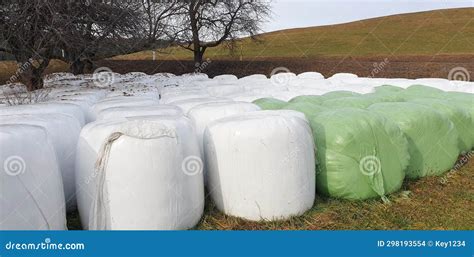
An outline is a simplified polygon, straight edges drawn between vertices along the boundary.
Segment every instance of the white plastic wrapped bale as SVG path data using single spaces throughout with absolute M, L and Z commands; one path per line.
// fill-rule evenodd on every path
M 209 98 L 197 98 L 185 100 L 182 100 L 169 103 L 171 105 L 177 106 L 177 107 L 181 108 L 184 114 L 187 115 L 189 111 L 190 110 L 194 107 L 203 104 L 209 103 L 213 103 L 232 102 L 233 100 L 226 98 L 207 97 Z
M 182 116 L 170 116 L 166 117 L 141 117 L 131 120 L 98 121 L 87 125 L 83 130 L 79 141 L 76 165 L 76 179 L 78 191 L 78 205 L 82 223 L 85 229 L 114 230 L 146 230 L 189 229 L 196 225 L 202 216 L 204 205 L 204 190 L 201 159 L 195 133 L 189 120 Z
M 62 176 L 66 203 L 67 207 L 67 211 L 75 211 L 77 204 L 76 205 L 74 174 L 76 150 L 77 141 L 81 130 L 79 122 L 71 116 L 63 114 L 37 114 L 33 115 L 12 115 L 2 116 L 0 119 L 0 125 L 8 124 L 12 125 L 16 124 L 20 125 L 32 125 L 44 128 L 48 134 L 56 154 L 60 172 Z
M 217 97 L 226 97 L 229 95 L 240 93 L 244 92 L 245 90 L 243 86 L 234 84 L 219 84 L 221 85 L 212 86 L 208 86 L 206 89 L 210 96 Z
M 166 104 L 172 103 L 173 102 L 187 100 L 199 98 L 204 98 L 211 97 L 209 93 L 202 89 L 198 89 L 200 90 L 195 90 L 191 91 L 187 90 L 182 92 L 170 93 L 162 94 L 161 103 Z
M 92 107 L 92 111 L 94 116 L 94 120 L 96 119 L 98 114 L 103 110 L 110 108 L 117 107 L 121 107 L 144 106 L 150 106 L 157 105 L 159 104 L 157 100 L 151 98 L 141 97 L 119 97 L 116 99 L 103 99 L 105 100 L 99 102 Z
M 321 73 L 317 72 L 305 72 L 297 75 L 298 78 L 303 79 L 324 79 L 324 77 Z
M 184 115 L 181 109 L 178 107 L 170 105 L 154 105 L 152 106 L 140 106 L 122 107 L 118 107 L 108 108 L 101 111 L 97 116 L 97 120 L 116 119 L 121 118 L 143 116 L 176 115 L 174 116 Z
M 234 101 L 251 102 L 261 98 L 270 98 L 272 97 L 271 94 L 257 94 L 249 92 L 244 92 L 246 93 L 241 93 L 229 95 L 226 97 L 233 99 Z
M 66 230 L 66 222 L 65 203 L 61 177 L 58 167 L 55 152 L 45 130 L 41 127 L 28 125 L 0 125 L 0 161 L 3 165 L 0 165 L 0 230 Z
M 44 103 L 39 103 L 35 104 L 23 105 L 10 106 L 0 109 L 0 116 L 6 115 L 29 114 L 33 115 L 38 114 L 66 114 L 71 116 L 75 118 L 79 123 L 81 127 L 85 125 L 85 116 L 82 110 L 79 106 L 73 104 L 65 103 L 60 103 L 56 102 L 50 103 L 46 102 Z
M 238 80 L 237 76 L 229 74 L 222 74 L 224 75 L 219 75 L 214 77 L 213 80 L 224 81 L 234 81 Z
M 53 103 L 70 104 L 78 106 L 80 108 L 84 115 L 85 123 L 86 124 L 92 121 L 93 116 L 92 111 L 92 104 L 91 104 L 87 101 L 83 100 L 67 99 L 63 99 L 56 101 L 51 101 L 47 103 Z
M 279 220 L 302 214 L 313 206 L 315 195 L 315 177 L 314 173 L 315 163 L 314 146 L 310 127 L 306 119 L 294 114 L 289 111 L 285 112 L 273 111 L 260 111 L 237 115 L 217 120 L 210 124 L 205 132 L 204 141 L 209 178 L 208 182 L 210 194 L 218 209 L 227 214 L 255 221 L 266 220 Z
M 248 112 L 258 111 L 261 109 L 256 105 L 251 103 L 241 102 L 225 102 L 221 103 L 209 103 L 200 105 L 193 108 L 189 111 L 188 116 L 194 125 L 202 155 L 204 156 L 203 145 L 203 140 L 204 132 L 208 124 L 209 124 L 213 121 L 230 116 Z
M 254 74 L 252 75 L 246 76 L 239 79 L 239 82 L 248 83 L 246 82 L 259 81 L 264 81 L 269 79 L 264 75 L 262 74 Z

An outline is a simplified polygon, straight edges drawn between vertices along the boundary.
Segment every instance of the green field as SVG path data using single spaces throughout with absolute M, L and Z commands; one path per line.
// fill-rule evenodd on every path
M 344 56 L 413 55 L 435 55 L 442 54 L 453 55 L 474 54 L 474 8 L 459 8 L 389 16 L 336 25 L 283 30 L 260 35 L 257 42 L 247 38 L 237 42 L 232 55 L 227 47 L 210 48 L 205 56 L 214 59 L 239 59 L 242 55 L 242 59 L 263 58 L 293 58 L 327 56 Z M 163 59 L 191 59 L 191 52 L 177 47 L 161 50 L 156 58 Z M 151 50 L 112 58 L 118 60 L 149 60 L 153 57 Z

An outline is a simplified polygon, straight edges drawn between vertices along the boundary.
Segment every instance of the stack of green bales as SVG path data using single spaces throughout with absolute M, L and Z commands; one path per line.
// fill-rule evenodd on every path
M 254 102 L 263 109 L 288 109 L 303 112 L 310 122 L 315 139 L 317 166 L 316 171 L 317 191 L 324 195 L 339 198 L 358 200 L 386 195 L 399 189 L 404 178 L 417 178 L 434 175 L 440 175 L 452 168 L 461 152 L 474 149 L 474 98 L 472 94 L 464 93 L 444 92 L 438 89 L 419 85 L 410 86 L 406 89 L 388 85 L 376 87 L 373 93 L 363 95 L 346 91 L 337 91 L 318 96 L 309 95 L 295 97 L 287 103 L 276 99 L 260 99 Z
M 370 111 L 381 114 L 398 125 L 398 126 L 404 133 L 408 141 L 409 146 L 410 160 L 406 173 L 408 178 L 418 178 L 431 175 L 439 175 L 452 168 L 460 152 L 458 145 L 458 134 L 453 123 L 444 115 L 428 107 L 414 103 L 405 103 L 397 102 L 395 103 L 378 103 L 369 107 Z

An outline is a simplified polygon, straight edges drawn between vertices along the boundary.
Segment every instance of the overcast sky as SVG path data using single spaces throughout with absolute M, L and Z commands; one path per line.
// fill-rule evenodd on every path
M 290 28 L 304 27 L 343 23 L 363 19 L 384 16 L 393 14 L 414 12 L 438 9 L 465 7 L 474 7 L 474 0 L 298 0 L 294 1 L 288 0 L 273 0 L 273 17 L 269 22 L 264 25 L 264 31 L 266 32 Z

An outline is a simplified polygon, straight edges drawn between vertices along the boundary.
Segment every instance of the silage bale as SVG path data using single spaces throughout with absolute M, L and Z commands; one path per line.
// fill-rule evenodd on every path
M 314 146 L 312 142 L 311 130 L 306 119 L 296 112 L 288 111 L 258 111 L 232 116 L 217 120 L 210 124 L 206 130 L 204 138 L 204 145 L 208 167 L 210 194 L 218 209 L 227 214 L 251 220 L 274 220 L 283 219 L 302 214 L 313 206 L 315 194 L 314 157 Z
M 0 230 L 66 230 L 66 221 L 65 202 L 62 181 L 54 149 L 46 131 L 39 126 L 27 125 L 0 125 L 0 172 L 0 178 L 1 182 L 0 191 Z
M 79 122 L 74 117 L 64 114 L 42 114 L 28 115 L 8 115 L 0 117 L 0 124 L 21 125 L 32 125 L 42 127 L 47 133 L 54 148 L 62 178 L 66 203 L 67 211 L 74 211 L 77 206 L 75 194 L 76 194 L 74 175 L 76 148 L 78 139 L 81 129 Z
M 233 100 L 226 98 L 211 97 L 208 97 L 204 98 L 198 98 L 185 100 L 177 101 L 168 104 L 173 105 L 178 107 L 182 110 L 185 115 L 187 115 L 190 110 L 194 107 L 198 106 L 202 104 L 211 103 L 216 103 L 233 102 Z
M 42 103 L 23 105 L 10 106 L 2 108 L 0 108 L 0 120 L 1 116 L 5 115 L 32 114 L 30 115 L 43 114 L 66 114 L 71 116 L 75 118 L 79 123 L 81 127 L 85 125 L 85 116 L 82 110 L 79 106 L 73 104 L 63 103 L 49 103 L 45 102 L 47 103 Z
M 370 93 L 362 95 L 362 97 L 367 98 L 373 100 L 373 103 L 384 102 L 403 102 L 405 99 L 398 94 L 396 93 L 391 93 L 387 91 L 388 92 L 381 91 L 377 91 L 379 92 Z
M 230 74 L 223 74 L 221 75 L 220 75 L 213 77 L 213 80 L 222 81 L 234 81 L 238 80 L 237 76 Z
M 438 99 L 422 98 L 410 100 L 412 102 L 427 106 L 441 113 L 450 119 L 453 123 L 459 135 L 459 144 L 458 146 L 461 151 L 466 152 L 470 150 L 474 147 L 474 123 L 469 114 L 466 110 L 459 107 L 453 104 L 448 101 Z
M 317 72 L 305 72 L 298 74 L 297 77 L 303 79 L 324 79 L 324 77 L 321 73 Z
M 402 88 L 397 86 L 391 85 L 382 85 L 374 88 L 374 92 L 377 93 L 394 93 L 399 92 L 405 90 Z
M 320 113 L 329 110 L 329 108 L 311 103 L 312 102 L 290 102 L 281 109 L 283 109 L 296 111 L 301 112 L 305 115 L 308 120 L 315 115 L 319 114 Z
M 323 100 L 320 96 L 316 95 L 302 95 L 295 97 L 288 102 L 293 103 L 304 102 L 320 105 L 323 101 Z
M 428 107 L 419 104 L 395 102 L 396 103 L 378 103 L 373 105 L 368 108 L 371 112 L 379 113 L 397 124 L 406 136 L 409 144 L 410 161 L 408 166 L 406 172 L 408 178 L 417 178 L 434 175 L 440 175 L 452 168 L 457 159 L 460 150 L 458 147 L 458 134 L 452 122 L 444 115 Z
M 354 92 L 342 90 L 337 90 L 339 91 L 334 91 L 326 93 L 320 96 L 322 101 L 325 101 L 338 98 L 345 97 L 349 97 L 360 96 L 361 94 Z
M 324 101 L 321 105 L 331 109 L 340 108 L 357 108 L 364 109 L 368 107 L 377 101 L 373 98 L 360 96 L 355 96 L 357 97 L 344 97 L 336 98 Z
M 150 106 L 157 105 L 159 104 L 157 100 L 151 98 L 145 97 L 116 97 L 118 98 L 106 99 L 105 99 L 95 104 L 92 108 L 92 112 L 94 116 L 93 118 L 94 120 L 96 119 L 98 114 L 103 110 L 110 108 L 117 107 L 146 106 Z
M 400 189 L 405 175 L 404 171 L 408 163 L 409 158 L 406 138 L 396 124 L 379 115 L 371 113 L 365 110 L 348 108 L 324 112 L 311 118 L 311 125 L 317 150 L 317 169 L 316 173 L 317 189 L 321 194 L 333 197 L 354 200 L 362 200 L 375 197 L 383 197 Z
M 196 225 L 202 216 L 204 205 L 204 190 L 202 170 L 202 162 L 193 128 L 189 120 L 182 116 L 163 116 L 159 117 L 140 117 L 110 121 L 100 121 L 89 124 L 82 131 L 78 146 L 76 181 L 78 185 L 78 204 L 81 219 L 84 229 L 115 230 L 146 230 L 189 229 Z
M 124 118 L 130 117 L 145 116 L 168 115 L 184 115 L 180 108 L 172 105 L 153 105 L 151 106 L 138 106 L 116 107 L 108 108 L 101 111 L 97 115 L 97 120 L 102 120 Z
M 254 101 L 252 102 L 257 105 L 263 110 L 278 110 L 280 109 L 287 104 L 287 102 L 280 100 L 272 98 L 261 98 Z
M 230 116 L 248 112 L 258 111 L 261 109 L 256 105 L 251 103 L 241 102 L 225 102 L 221 103 L 210 103 L 199 105 L 193 108 L 189 111 L 188 116 L 194 125 L 195 127 L 199 145 L 201 150 L 201 154 L 204 154 L 203 145 L 203 140 L 204 132 L 207 126 L 213 121 Z
M 426 97 L 433 98 L 438 98 L 445 92 L 443 91 L 435 88 L 422 85 L 413 85 L 411 86 L 410 86 L 406 89 L 398 93 L 399 96 L 404 98 L 405 100 L 409 100 L 417 98 L 428 98 Z

